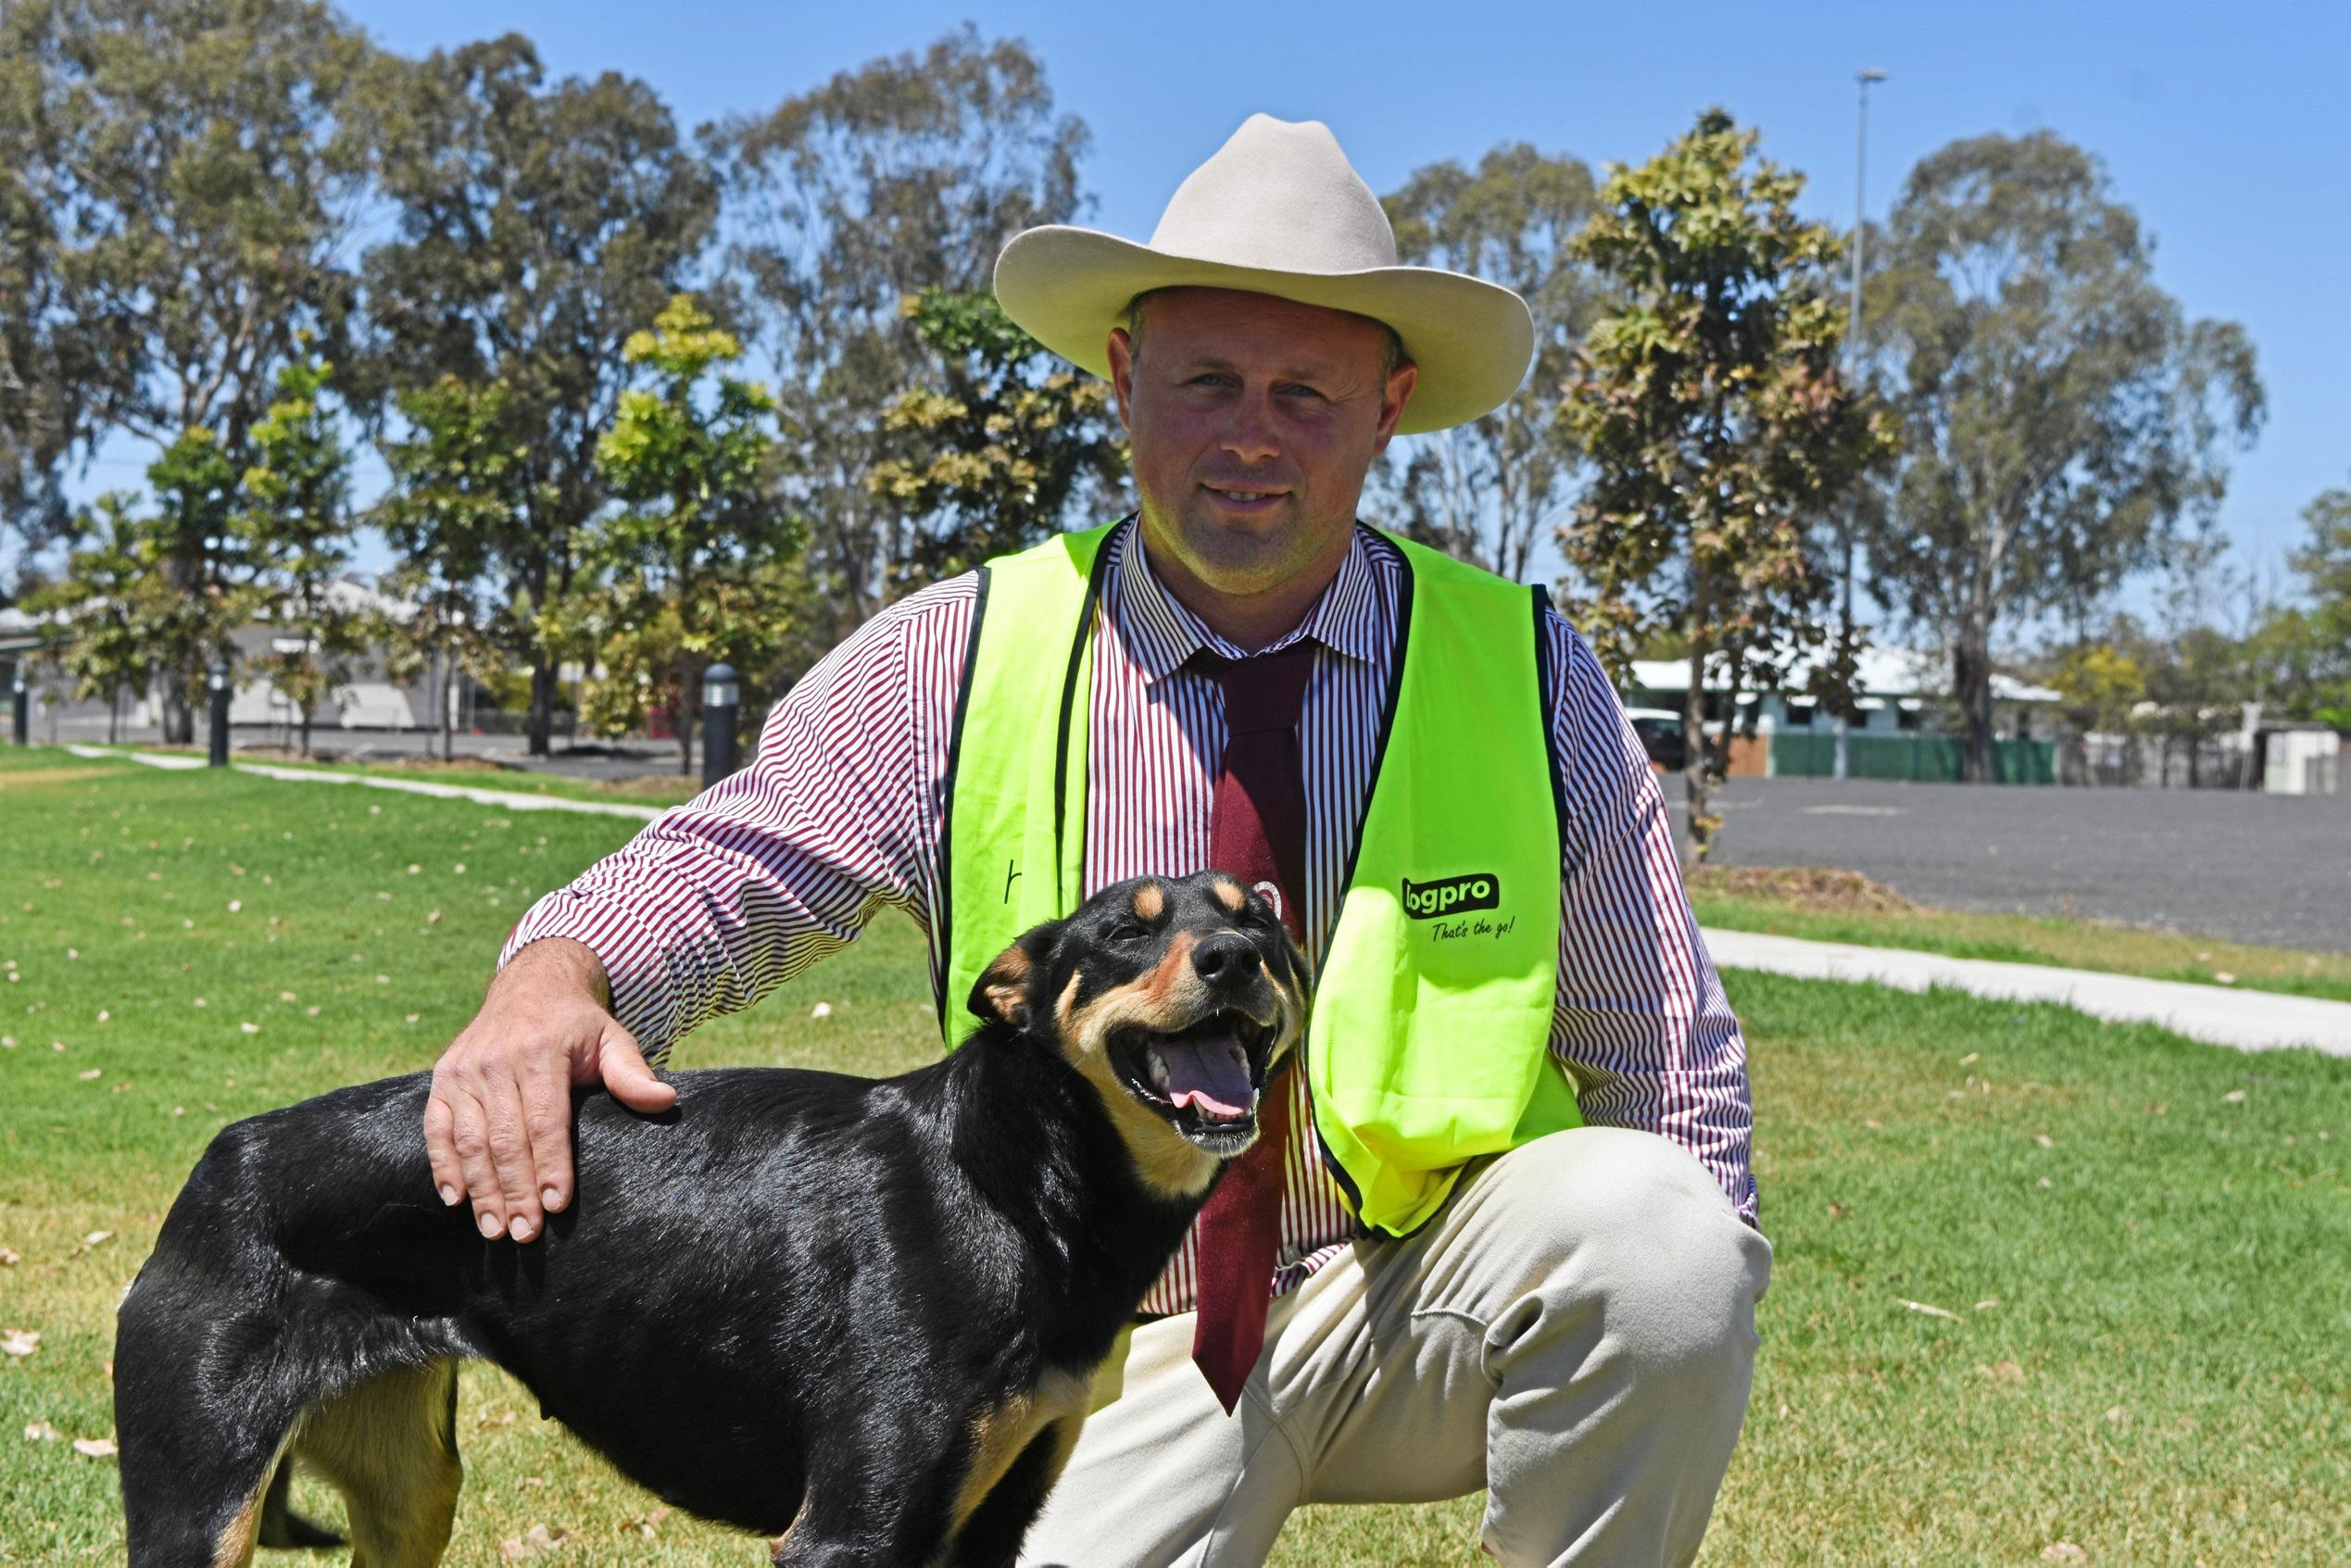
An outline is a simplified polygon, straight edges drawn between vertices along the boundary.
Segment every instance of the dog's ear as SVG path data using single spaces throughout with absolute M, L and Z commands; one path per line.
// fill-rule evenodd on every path
M 1016 1027 L 1025 1027 L 1030 1014 L 1029 988 L 1033 976 L 1062 924 L 1056 921 L 1033 928 L 998 956 L 978 977 L 966 1004 L 972 1013 L 987 1022 L 1005 1022 Z

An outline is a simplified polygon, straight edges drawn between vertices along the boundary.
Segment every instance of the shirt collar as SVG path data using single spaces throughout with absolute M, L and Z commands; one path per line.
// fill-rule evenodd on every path
M 1149 682 L 1157 683 L 1203 648 L 1232 659 L 1250 656 L 1213 631 L 1170 592 L 1150 566 L 1138 521 L 1120 533 L 1116 547 L 1121 551 L 1112 569 L 1112 601 L 1108 608 L 1126 645 L 1128 658 Z M 1346 657 L 1367 661 L 1377 657 L 1373 645 L 1375 584 L 1364 527 L 1358 524 L 1336 575 L 1299 625 L 1259 652 L 1273 652 L 1306 636 Z

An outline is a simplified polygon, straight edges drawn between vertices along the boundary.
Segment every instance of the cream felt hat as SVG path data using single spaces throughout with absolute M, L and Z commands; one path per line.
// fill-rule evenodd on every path
M 1394 329 L 1419 371 L 1417 386 L 1399 422 L 1400 433 L 1427 432 L 1466 422 L 1502 404 L 1519 388 L 1532 361 L 1533 324 L 1527 304 L 1510 289 L 1451 270 L 1398 265 L 1393 232 L 1377 197 L 1352 168 L 1327 126 L 1316 121 L 1288 122 L 1257 113 L 1176 189 L 1147 246 L 1094 230 L 1055 224 L 1024 231 L 1005 246 L 996 267 L 994 287 L 1005 313 L 1047 347 L 1097 375 L 1109 376 L 1107 339 L 1137 295 L 1165 286 L 1207 286 L 1254 292 L 1372 317 Z

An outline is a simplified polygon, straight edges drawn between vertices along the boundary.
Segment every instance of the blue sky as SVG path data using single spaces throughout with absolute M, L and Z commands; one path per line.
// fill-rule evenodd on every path
M 1810 174 L 1805 207 L 1842 226 L 1854 210 L 1854 69 L 1868 65 L 1890 72 L 1872 92 L 1867 207 L 1879 219 L 1914 160 L 1958 136 L 2048 127 L 2097 153 L 2157 241 L 2156 276 L 2194 314 L 2241 320 L 2257 343 L 2270 408 L 2260 444 L 2238 460 L 2222 521 L 2246 560 L 2277 565 L 2300 536 L 2299 508 L 2351 471 L 2351 329 L 2343 287 L 2351 275 L 2351 6 L 2342 4 L 1822 4 L 1526 5 L 1255 4 L 960 6 L 922 3 L 632 5 L 492 0 L 369 0 L 346 8 L 385 45 L 409 53 L 512 30 L 528 33 L 556 73 L 621 70 L 648 80 L 687 126 L 735 112 L 756 112 L 875 56 L 915 48 L 969 18 L 987 34 L 1025 37 L 1046 63 L 1059 105 L 1085 119 L 1094 140 L 1083 170 L 1099 226 L 1143 238 L 1176 183 L 1252 110 L 1328 121 L 1375 190 L 1392 190 L 1414 167 L 1520 139 L 1592 161 L 1639 161 L 1716 102 L 1764 131 L 1766 154 Z

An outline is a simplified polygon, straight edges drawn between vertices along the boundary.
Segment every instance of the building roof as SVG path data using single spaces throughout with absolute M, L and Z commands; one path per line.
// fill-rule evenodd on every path
M 1935 654 L 1872 646 L 1862 650 L 1857 662 L 1857 689 L 1875 697 L 1941 696 L 1949 694 L 1949 662 Z M 1689 659 L 1633 661 L 1631 665 L 1631 688 L 1645 691 L 1686 691 L 1689 684 Z M 2058 702 L 2061 694 L 1995 671 L 1992 678 L 1993 696 L 1998 701 L 2032 704 Z M 1809 663 L 1800 663 L 1792 670 L 1780 689 L 1801 692 L 1811 670 Z M 1707 689 L 1722 691 L 1728 684 L 1727 666 L 1710 662 Z

